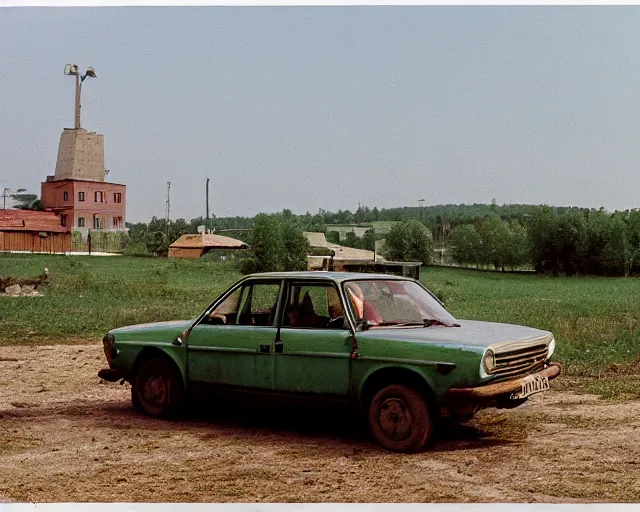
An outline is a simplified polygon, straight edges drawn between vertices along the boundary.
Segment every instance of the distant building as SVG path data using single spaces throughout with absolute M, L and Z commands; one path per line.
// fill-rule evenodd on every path
M 303 232 L 309 242 L 311 250 L 314 254 L 307 255 L 307 269 L 312 270 L 324 270 L 366 272 L 378 272 L 412 277 L 419 280 L 421 262 L 400 262 L 388 261 L 377 252 L 361 249 L 346 247 L 326 241 L 325 233 L 311 232 Z
M 61 225 L 61 218 L 52 212 L 14 209 L 0 210 L 0 251 L 16 251 L 50 253 L 67 253 L 71 251 L 71 234 L 69 228 Z
M 202 234 L 184 234 L 169 246 L 168 257 L 189 258 L 199 258 L 205 253 L 212 250 L 232 250 L 247 249 L 248 245 L 240 240 L 220 235 L 202 233 Z
M 85 232 L 89 230 L 126 230 L 126 185 L 105 181 L 104 154 L 104 145 L 103 136 L 80 128 L 64 130 L 60 138 L 55 174 L 47 177 L 46 181 L 41 183 L 41 198 L 44 208 L 60 215 L 62 226 Z
M 303 232 L 309 242 L 311 249 L 315 253 L 307 256 L 308 265 L 308 269 L 312 270 L 317 269 L 326 269 L 330 261 L 334 263 L 352 261 L 369 261 L 384 260 L 381 256 L 376 254 L 372 251 L 342 246 L 327 241 L 324 233 L 314 232 Z

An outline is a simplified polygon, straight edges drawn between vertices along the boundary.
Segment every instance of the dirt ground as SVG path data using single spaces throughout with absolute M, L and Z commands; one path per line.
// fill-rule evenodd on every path
M 63 345 L 47 347 L 0 347 L 0 501 L 60 502 L 406 502 L 640 502 L 640 402 L 606 402 L 596 397 L 551 391 L 535 397 L 519 409 L 507 411 L 482 411 L 471 423 L 439 431 L 430 451 L 415 455 L 392 454 L 377 447 L 358 426 L 330 416 L 294 420 L 295 415 L 274 417 L 216 411 L 177 422 L 154 420 L 136 413 L 130 402 L 130 386 L 101 382 L 96 373 L 105 364 L 101 345 Z

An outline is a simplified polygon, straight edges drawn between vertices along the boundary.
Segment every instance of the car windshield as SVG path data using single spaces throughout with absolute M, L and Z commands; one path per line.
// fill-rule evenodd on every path
M 428 327 L 432 325 L 459 326 L 456 320 L 427 290 L 417 283 L 409 280 L 383 279 L 361 280 L 349 281 L 344 284 L 344 290 L 356 323 L 362 328 L 388 327 L 395 326 L 421 326 Z

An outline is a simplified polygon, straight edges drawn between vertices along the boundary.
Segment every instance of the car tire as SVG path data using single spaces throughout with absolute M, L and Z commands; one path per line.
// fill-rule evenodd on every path
M 182 378 L 174 363 L 163 357 L 155 357 L 141 362 L 132 383 L 132 402 L 137 409 L 151 416 L 162 417 L 177 417 L 184 407 L 185 399 L 185 393 Z
M 410 453 L 422 451 L 430 439 L 434 424 L 432 412 L 424 396 L 417 390 L 409 386 L 401 384 L 392 384 L 381 389 L 374 395 L 368 410 L 368 420 L 371 433 L 377 442 L 390 451 Z

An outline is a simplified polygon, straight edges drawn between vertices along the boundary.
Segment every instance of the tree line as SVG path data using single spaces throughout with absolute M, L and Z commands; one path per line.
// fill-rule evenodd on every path
M 640 275 L 640 211 L 626 211 L 610 214 L 601 209 L 568 208 L 558 211 L 548 207 L 541 207 L 538 211 L 520 221 L 506 221 L 493 214 L 472 223 L 458 226 L 451 231 L 447 243 L 452 259 L 460 264 L 480 266 L 492 266 L 498 270 L 529 267 L 539 273 L 558 275 L 588 275 L 619 276 Z
M 285 249 L 270 249 L 263 244 L 266 261 L 270 258 L 269 254 L 292 252 L 291 240 L 298 249 L 305 248 L 302 231 L 324 232 L 329 224 L 357 224 L 366 226 L 369 221 L 399 221 L 383 236 L 371 228 L 360 237 L 348 232 L 345 239 L 339 241 L 337 232 L 327 231 L 327 241 L 374 251 L 377 240 L 384 239 L 385 257 L 396 260 L 432 262 L 434 247 L 446 254 L 448 260 L 463 265 L 503 270 L 529 268 L 539 273 L 562 275 L 593 275 L 616 276 L 640 275 L 640 211 L 628 211 L 608 213 L 601 209 L 523 205 L 480 205 L 474 204 L 382 209 L 361 207 L 352 214 L 349 210 L 334 212 L 320 210 L 315 214 L 295 215 L 289 210 L 274 214 L 263 214 L 253 217 L 219 217 L 209 221 L 218 233 L 240 239 L 252 245 L 264 234 L 283 233 L 275 236 L 276 246 Z M 201 216 L 188 222 L 182 218 L 170 222 L 154 217 L 149 223 L 129 223 L 129 252 L 166 254 L 169 244 L 184 234 L 197 232 L 198 226 L 207 224 Z M 289 268 L 292 263 L 281 262 L 274 266 Z M 291 257 L 301 265 L 299 257 Z

